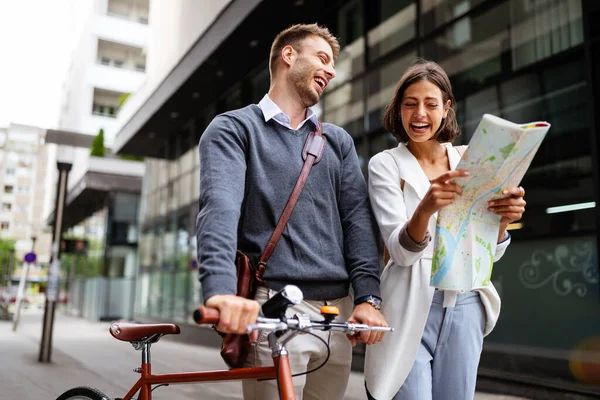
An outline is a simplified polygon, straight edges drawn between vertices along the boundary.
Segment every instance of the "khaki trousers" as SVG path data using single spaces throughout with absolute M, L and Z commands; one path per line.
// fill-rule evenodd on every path
M 312 373 L 293 378 L 296 396 L 296 400 L 339 400 L 343 399 L 349 377 L 352 357 L 352 346 L 344 333 L 315 331 L 313 333 L 321 338 L 329 345 L 331 353 L 328 362 L 318 370 Z M 293 374 L 302 373 L 317 367 L 323 363 L 327 356 L 327 349 L 322 341 L 309 334 L 299 334 L 287 343 L 286 347 L 289 353 L 289 360 Z M 336 306 L 340 309 L 340 314 L 336 321 L 346 321 L 353 310 L 353 301 L 350 295 L 346 297 L 327 301 L 303 301 L 300 305 L 289 308 L 287 312 L 288 317 L 298 313 L 308 314 L 311 320 L 321 320 L 320 308 L 324 305 Z M 276 380 L 259 381 L 253 380 L 247 380 L 242 382 L 244 400 L 279 400 L 279 395 Z M 268 332 L 261 331 L 246 362 L 245 366 L 273 366 L 273 361 L 267 341 Z M 255 298 L 261 305 L 277 292 L 263 287 L 259 287 Z

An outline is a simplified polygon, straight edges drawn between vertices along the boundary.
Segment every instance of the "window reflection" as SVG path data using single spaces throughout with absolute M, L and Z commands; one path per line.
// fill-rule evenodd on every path
M 421 30 L 422 34 L 426 34 L 438 27 L 464 14 L 471 9 L 480 4 L 485 2 L 487 0 L 421 0 Z
M 368 101 L 367 106 L 369 115 L 368 122 L 367 131 L 372 131 L 382 126 L 382 115 L 388 103 L 392 100 L 395 89 L 403 71 L 413 62 L 416 57 L 416 52 L 413 51 L 400 58 L 394 60 L 369 74 L 368 83 Z
M 364 132 L 363 123 L 364 108 L 363 97 L 363 79 L 345 84 L 323 98 L 324 115 L 325 121 L 341 126 L 354 136 Z
M 354 1 L 342 8 L 339 13 L 338 23 L 341 34 L 339 40 L 340 40 L 341 50 L 335 64 L 336 76 L 328 86 L 329 90 L 342 85 L 357 75 L 364 71 L 364 47 L 365 43 L 362 35 L 363 29 L 363 22 L 362 1 Z
M 516 70 L 563 51 L 583 42 L 582 16 L 581 1 L 573 1 L 555 0 L 534 2 L 525 0 L 511 0 L 510 5 L 510 20 L 511 24 L 510 39 L 510 47 L 512 54 L 512 69 Z
M 369 47 L 369 61 L 372 61 L 388 53 L 413 39 L 416 34 L 416 20 L 417 6 L 414 1 L 400 0 L 382 0 L 380 5 L 377 26 L 369 30 L 367 35 Z
M 509 0 L 483 13 L 460 19 L 435 37 L 423 42 L 423 56 L 438 61 L 449 75 L 456 90 L 483 86 L 492 76 L 516 70 L 583 43 L 582 14 L 580 2 L 559 0 L 538 2 L 531 2 L 523 0 Z

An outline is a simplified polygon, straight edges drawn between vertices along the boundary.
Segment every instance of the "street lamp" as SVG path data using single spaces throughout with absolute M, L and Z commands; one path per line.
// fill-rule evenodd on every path
M 74 148 L 70 146 L 58 145 L 57 163 L 58 175 L 54 214 L 53 232 L 51 254 L 51 261 L 48 272 L 42 336 L 38 361 L 43 362 L 51 362 L 52 338 L 55 308 L 59 290 L 58 283 L 60 272 L 60 244 L 63 228 L 63 220 L 67 189 L 68 176 L 72 166 L 73 158 Z

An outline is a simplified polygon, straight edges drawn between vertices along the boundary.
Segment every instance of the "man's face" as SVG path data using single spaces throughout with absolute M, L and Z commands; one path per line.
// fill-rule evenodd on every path
M 290 83 L 295 90 L 300 100 L 304 107 L 311 107 L 317 103 L 329 81 L 335 77 L 335 73 L 332 49 L 326 40 L 317 36 L 309 36 L 303 40 L 298 49 L 295 49 L 297 56 L 290 69 L 288 78 Z

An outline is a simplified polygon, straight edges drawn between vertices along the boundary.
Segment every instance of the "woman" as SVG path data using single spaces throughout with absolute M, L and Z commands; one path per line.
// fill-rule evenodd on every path
M 500 311 L 500 297 L 492 284 L 466 292 L 440 291 L 429 285 L 432 261 L 433 243 L 431 233 L 435 232 L 437 212 L 463 193 L 453 178 L 468 176 L 468 171 L 455 170 L 464 149 L 450 144 L 460 133 L 455 114 L 455 101 L 447 74 L 435 62 L 421 61 L 409 68 L 399 81 L 395 94 L 385 113 L 383 127 L 397 137 L 398 147 L 378 153 L 369 161 L 369 189 L 372 206 L 387 249 L 391 257 L 381 277 L 384 317 L 396 331 L 385 336 L 382 342 L 367 347 L 365 374 L 368 399 L 386 400 L 393 399 L 430 399 L 459 400 L 472 399 L 475 391 L 476 375 L 484 336 L 493 330 Z M 524 191 L 521 187 L 504 189 L 505 199 L 489 202 L 489 210 L 501 216 L 495 260 L 502 256 L 510 242 L 510 236 L 506 230 L 508 224 L 521 218 L 525 208 Z

